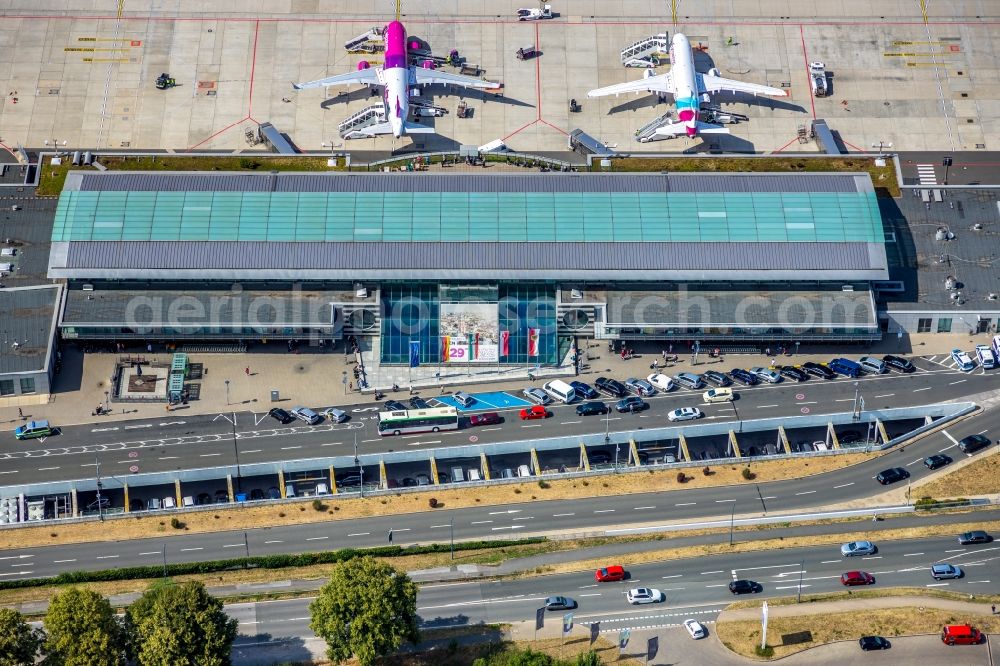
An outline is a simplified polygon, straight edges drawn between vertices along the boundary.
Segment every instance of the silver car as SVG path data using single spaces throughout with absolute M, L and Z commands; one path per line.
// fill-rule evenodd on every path
M 539 388 L 532 388 L 523 389 L 522 395 L 530 401 L 539 405 L 546 405 L 550 404 L 552 400 L 550 396 Z
M 846 543 L 841 546 L 841 553 L 843 557 L 860 556 L 871 555 L 877 552 L 877 548 L 874 543 L 867 541 L 858 541 Z
M 326 417 L 331 423 L 341 423 L 347 420 L 350 417 L 346 411 L 331 407 L 325 410 L 323 410 L 322 415 Z
M 772 384 L 776 384 L 782 381 L 781 375 L 777 371 L 762 367 L 754 367 L 749 369 L 749 371 L 761 380 Z
M 638 396 L 648 396 L 653 395 L 656 391 L 652 384 L 647 380 L 635 378 L 628 378 L 623 382 L 629 391 Z
M 962 571 L 959 567 L 946 563 L 932 564 L 931 571 L 932 576 L 935 580 L 948 579 L 955 579 L 960 578 L 964 575 Z
M 318 423 L 322 420 L 321 416 L 311 409 L 306 407 L 296 407 L 291 410 L 291 414 L 295 417 L 304 422 L 311 425 Z

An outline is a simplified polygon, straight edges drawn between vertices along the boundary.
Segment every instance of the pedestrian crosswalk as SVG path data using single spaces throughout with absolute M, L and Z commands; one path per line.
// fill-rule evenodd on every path
M 933 164 L 917 164 L 916 166 L 920 185 L 925 186 L 933 186 L 937 185 L 937 180 Z

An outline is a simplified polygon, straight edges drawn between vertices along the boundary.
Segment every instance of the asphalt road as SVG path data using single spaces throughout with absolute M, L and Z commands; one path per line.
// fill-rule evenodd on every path
M 690 617 L 709 624 L 734 597 L 727 588 L 730 581 L 744 578 L 761 583 L 762 591 L 753 598 L 785 597 L 801 591 L 806 594 L 841 591 L 840 574 L 855 570 L 866 571 L 876 577 L 871 589 L 905 586 L 944 589 L 963 593 L 994 594 L 1000 591 L 997 563 L 1000 559 L 1000 544 L 960 546 L 954 538 L 930 538 L 901 541 L 876 542 L 880 550 L 872 557 L 842 558 L 836 545 L 702 557 L 629 567 L 629 580 L 615 583 L 597 583 L 589 571 L 498 581 L 421 585 L 417 601 L 422 628 L 456 627 L 469 624 L 531 621 L 547 596 L 562 595 L 577 601 L 573 621 L 582 624 L 600 623 L 600 632 L 616 634 L 622 629 L 643 630 L 677 626 Z M 268 640 L 313 636 L 308 627 L 308 605 L 312 599 L 295 599 L 258 604 L 233 604 L 226 610 L 243 621 L 239 643 L 252 642 L 265 635 Z M 666 597 L 663 603 L 633 606 L 625 600 L 625 591 L 638 586 L 660 589 Z M 960 566 L 965 574 L 960 580 L 934 581 L 928 572 L 931 564 L 944 561 Z M 546 623 L 559 623 L 565 611 L 547 612 Z
M 916 187 L 921 175 L 916 165 L 928 165 L 933 167 L 934 179 L 937 184 L 954 186 L 967 185 L 995 185 L 1000 182 L 1000 160 L 995 152 L 990 153 L 967 151 L 956 152 L 899 152 L 900 165 L 906 188 Z M 952 165 L 946 169 L 942 163 L 942 158 L 952 156 Z M 925 189 L 934 185 L 924 185 Z M 877 147 L 873 152 L 877 152 Z
M 325 467 L 333 456 L 353 456 L 356 435 L 361 454 L 376 454 L 400 450 L 429 452 L 451 446 L 541 439 L 548 437 L 603 433 L 606 426 L 604 417 L 577 417 L 574 405 L 551 406 L 553 416 L 543 421 L 520 422 L 515 409 L 503 412 L 506 421 L 498 426 L 396 437 L 380 437 L 376 431 L 377 405 L 369 403 L 345 407 L 353 418 L 344 424 L 321 423 L 313 427 L 298 423 L 282 426 L 265 414 L 246 412 L 198 416 L 171 415 L 161 419 L 104 421 L 98 424 L 65 425 L 58 435 L 25 443 L 3 437 L 0 444 L 3 477 L 27 484 L 51 481 L 94 479 L 96 462 L 100 462 L 102 476 L 125 478 L 131 474 L 183 470 L 241 464 L 317 459 L 319 467 Z M 701 391 L 678 390 L 648 398 L 651 408 L 639 414 L 612 414 L 607 425 L 613 433 L 627 434 L 644 428 L 667 426 L 666 413 L 678 407 L 699 405 L 708 420 L 731 421 L 759 419 L 801 413 L 824 414 L 851 410 L 854 397 L 853 380 L 842 378 L 827 381 L 811 378 L 807 382 L 735 388 L 740 398 L 733 403 L 701 404 Z M 908 376 L 895 373 L 860 378 L 861 394 L 868 409 L 920 405 L 996 389 L 1000 374 L 966 373 L 926 359 L 916 358 L 919 372 Z M 704 365 L 725 371 L 730 365 Z
M 878 472 L 890 466 L 902 466 L 912 474 L 911 480 L 918 480 L 930 473 L 921 462 L 926 456 L 941 452 L 957 457 L 957 440 L 972 433 L 1000 433 L 1000 412 L 988 411 L 879 458 L 855 466 L 805 478 L 759 484 L 565 500 L 531 501 L 521 504 L 426 511 L 422 513 L 274 527 L 243 532 L 216 532 L 117 542 L 87 543 L 0 552 L 0 579 L 46 576 L 66 571 L 160 564 L 165 556 L 169 562 L 198 561 L 274 553 L 301 552 L 386 544 L 391 529 L 395 544 L 446 542 L 454 535 L 455 540 L 510 538 L 561 531 L 604 533 L 634 525 L 654 526 L 660 521 L 694 521 L 740 513 L 789 514 L 871 497 L 886 490 L 873 479 Z

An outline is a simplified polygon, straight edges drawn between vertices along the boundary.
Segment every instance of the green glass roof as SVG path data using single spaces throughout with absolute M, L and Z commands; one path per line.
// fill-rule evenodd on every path
M 681 242 L 885 242 L 875 192 L 755 193 L 459 192 L 330 192 L 66 191 L 60 197 L 52 237 L 52 241 L 144 241 L 425 242 L 429 241 L 588 242 L 638 241 Z

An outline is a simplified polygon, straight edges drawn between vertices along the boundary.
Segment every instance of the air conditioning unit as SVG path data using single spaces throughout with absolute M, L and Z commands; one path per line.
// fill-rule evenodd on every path
M 81 288 L 82 288 L 82 291 L 94 291 L 94 287 L 93 284 L 83 284 Z
M 842 285 L 842 292 L 852 292 L 855 290 L 854 289 L 853 285 Z

